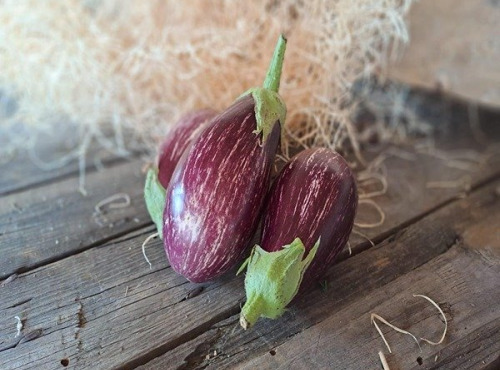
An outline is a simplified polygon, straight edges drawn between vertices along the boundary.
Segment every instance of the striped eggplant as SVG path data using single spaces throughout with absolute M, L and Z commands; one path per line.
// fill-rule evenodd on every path
M 147 173 L 144 191 L 144 195 L 146 206 L 151 218 L 157 227 L 159 235 L 162 239 L 163 215 L 165 203 L 165 190 L 169 183 L 174 170 L 183 152 L 193 139 L 208 123 L 217 113 L 211 109 L 202 109 L 185 115 L 174 125 L 173 130 L 169 133 L 160 147 L 158 157 L 158 168 L 150 168 Z
M 236 100 L 234 104 L 213 119 L 182 156 L 175 170 L 166 193 L 166 202 L 163 220 L 164 247 L 172 268 L 192 282 L 203 282 L 219 276 L 230 269 L 240 260 L 255 232 L 269 183 L 271 169 L 280 139 L 281 129 L 286 113 L 286 108 L 278 93 L 286 40 L 280 37 L 263 87 L 251 89 Z
M 347 163 L 338 153 L 326 148 L 306 150 L 298 154 L 287 163 L 276 179 L 270 191 L 269 198 L 263 214 L 263 223 L 261 245 L 254 248 L 250 256 L 239 271 L 247 267 L 245 282 L 247 301 L 242 310 L 240 322 L 244 328 L 251 326 L 260 316 L 275 318 L 282 314 L 286 305 L 291 302 L 297 292 L 306 290 L 310 284 L 323 276 L 327 268 L 331 266 L 335 258 L 345 245 L 352 229 L 357 205 L 357 193 L 354 177 Z
M 202 109 L 184 115 L 175 125 L 169 133 L 160 147 L 158 155 L 158 180 L 165 189 L 167 188 L 176 165 L 184 151 L 193 139 L 210 120 L 215 117 L 217 113 L 211 109 Z

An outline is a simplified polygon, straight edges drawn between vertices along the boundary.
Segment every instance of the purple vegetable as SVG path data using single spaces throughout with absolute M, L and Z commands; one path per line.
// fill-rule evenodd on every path
M 177 164 L 184 151 L 198 134 L 207 126 L 210 121 L 217 113 L 210 109 L 205 109 L 190 113 L 181 118 L 162 144 L 159 151 L 158 162 L 158 168 L 150 168 L 147 173 L 144 190 L 144 196 L 147 210 L 158 231 L 158 235 L 163 239 L 163 216 L 165 204 L 165 189 L 168 185 Z
M 271 169 L 280 138 L 280 133 L 286 111 L 284 104 L 277 93 L 284 54 L 285 40 L 280 38 L 263 87 L 252 89 L 241 97 L 228 109 L 213 119 L 182 156 L 176 168 L 166 193 L 166 204 L 164 212 L 163 239 L 166 252 L 172 268 L 192 282 L 201 282 L 215 278 L 230 269 L 240 260 L 256 230 L 264 198 L 268 189 Z
M 289 244 L 296 238 L 300 238 L 306 249 L 306 256 L 321 236 L 319 247 L 314 258 L 304 275 L 302 286 L 306 286 L 310 283 L 320 278 L 346 244 L 352 229 L 357 205 L 357 193 L 354 177 L 348 165 L 340 155 L 332 150 L 324 148 L 306 150 L 293 157 L 280 173 L 274 183 L 270 192 L 270 197 L 263 218 L 263 226 L 261 246 L 265 251 L 271 252 L 280 250 L 284 245 Z
M 335 258 L 345 245 L 352 229 L 357 205 L 357 192 L 354 178 L 350 169 L 344 159 L 332 150 L 322 148 L 303 151 L 291 159 L 281 171 L 270 190 L 269 197 L 263 216 L 263 226 L 261 246 L 255 246 L 250 256 L 240 269 L 247 267 L 245 282 L 247 301 L 242 309 L 240 323 L 245 329 L 252 325 L 261 316 L 271 318 L 279 317 L 298 292 L 303 291 L 313 282 L 322 277 Z
M 160 148 L 158 158 L 158 179 L 163 187 L 167 188 L 176 165 L 184 151 L 194 138 L 200 131 L 217 113 L 211 109 L 204 109 L 189 113 L 182 117 L 176 124 L 165 139 Z

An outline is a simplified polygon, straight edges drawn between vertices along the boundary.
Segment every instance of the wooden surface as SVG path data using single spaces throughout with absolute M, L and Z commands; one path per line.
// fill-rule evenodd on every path
M 408 16 L 410 41 L 400 61 L 388 70 L 389 77 L 413 85 L 440 90 L 460 96 L 474 102 L 500 107 L 500 70 L 498 66 L 500 58 L 500 2 L 496 0 L 472 1 L 440 0 L 420 0 L 413 3 Z
M 414 91 L 433 108 L 420 113 L 419 119 L 437 128 L 435 138 L 439 147 L 447 150 L 472 149 L 484 154 L 484 161 L 468 170 L 460 169 L 448 161 L 409 145 L 365 150 L 364 154 L 370 161 L 384 148 L 384 166 L 389 186 L 386 194 L 374 198 L 386 214 L 386 221 L 379 227 L 367 229 L 355 227 L 375 242 L 375 247 L 358 234 L 351 237 L 352 255 L 345 251 L 326 276 L 327 289 L 318 288 L 303 296 L 278 321 L 262 320 L 251 330 L 243 331 L 238 324 L 239 309 L 244 299 L 243 280 L 232 273 L 215 282 L 198 285 L 189 283 L 170 269 L 160 241 L 154 240 L 146 250 L 152 264 L 151 270 L 141 254 L 141 242 L 155 230 L 147 216 L 142 199 L 143 175 L 139 158 L 129 162 L 111 161 L 105 171 L 89 168 L 86 198 L 78 192 L 77 173 L 70 166 L 60 171 L 43 173 L 39 181 L 17 183 L 24 162 L 15 161 L 2 165 L 0 172 L 10 174 L 0 182 L 4 191 L 0 205 L 0 369 L 36 368 L 51 369 L 71 368 L 80 369 L 135 368 L 149 369 L 234 368 L 332 369 L 380 368 L 378 350 L 385 353 L 391 369 L 491 369 L 500 364 L 500 163 L 498 156 L 487 156 L 490 144 L 498 144 L 500 112 L 480 110 L 479 119 L 489 142 L 476 143 L 464 114 L 467 110 L 461 102 L 420 91 Z M 437 301 L 448 319 L 448 332 L 442 345 L 434 346 L 421 342 L 422 352 L 411 338 L 380 325 L 394 351 L 390 355 L 370 321 L 370 313 L 377 313 L 396 325 L 421 337 L 437 341 L 444 327 L 435 306 L 411 294 L 424 294 Z M 101 215 L 95 215 L 95 204 L 117 193 L 128 194 L 130 206 L 114 209 L 104 206 Z M 371 222 L 378 216 L 368 205 L 360 205 L 357 222 Z M 432 183 L 460 179 L 468 179 L 460 187 L 428 187 Z M 23 325 L 18 336 L 16 315 Z

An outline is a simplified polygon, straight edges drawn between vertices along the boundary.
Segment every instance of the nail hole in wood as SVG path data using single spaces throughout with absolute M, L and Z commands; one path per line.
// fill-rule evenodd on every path
M 67 367 L 69 364 L 69 359 L 65 358 L 62 358 L 60 362 L 62 366 Z

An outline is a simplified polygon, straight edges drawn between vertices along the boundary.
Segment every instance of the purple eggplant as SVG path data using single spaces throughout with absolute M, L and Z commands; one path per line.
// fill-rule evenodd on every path
M 218 114 L 213 109 L 203 109 L 186 114 L 180 119 L 169 133 L 160 147 L 158 158 L 158 180 L 165 189 L 167 188 L 176 165 L 184 151 L 193 139 L 208 122 Z
M 200 135 L 196 137 L 180 159 L 166 192 L 166 202 L 163 219 L 163 239 L 167 256 L 173 269 L 192 282 L 203 282 L 217 277 L 229 270 L 240 260 L 256 230 L 264 199 L 269 185 L 271 169 L 278 146 L 287 108 L 277 93 L 286 42 L 282 36 L 276 48 L 263 88 L 255 88 L 242 95 L 233 105 L 212 120 Z
M 147 173 L 144 191 L 144 196 L 147 209 L 151 218 L 157 227 L 158 234 L 162 239 L 163 217 L 165 202 L 165 189 L 168 185 L 177 163 L 182 155 L 186 148 L 191 142 L 217 113 L 210 109 L 204 109 L 189 113 L 182 117 L 176 124 L 160 147 L 158 158 L 158 168 L 150 168 Z
M 261 246 L 256 246 L 242 268 L 247 267 L 245 286 L 247 294 L 247 302 L 242 310 L 241 321 L 242 327 L 250 327 L 260 316 L 275 318 L 282 314 L 286 305 L 291 301 L 298 292 L 306 290 L 311 283 L 321 278 L 332 264 L 335 258 L 344 247 L 352 230 L 357 204 L 357 194 L 355 180 L 349 166 L 341 156 L 332 150 L 321 148 L 303 151 L 291 159 L 281 171 L 271 188 L 263 219 Z
M 306 150 L 295 156 L 283 169 L 277 178 L 270 192 L 269 202 L 263 217 L 263 224 L 261 246 L 266 251 L 271 252 L 281 250 L 283 245 L 291 243 L 295 238 L 300 238 L 308 253 L 320 237 L 320 244 L 316 256 L 305 273 L 302 284 L 306 286 L 310 283 L 320 278 L 346 244 L 354 223 L 357 204 L 357 191 L 354 177 L 350 168 L 342 156 L 332 150 L 324 148 Z

